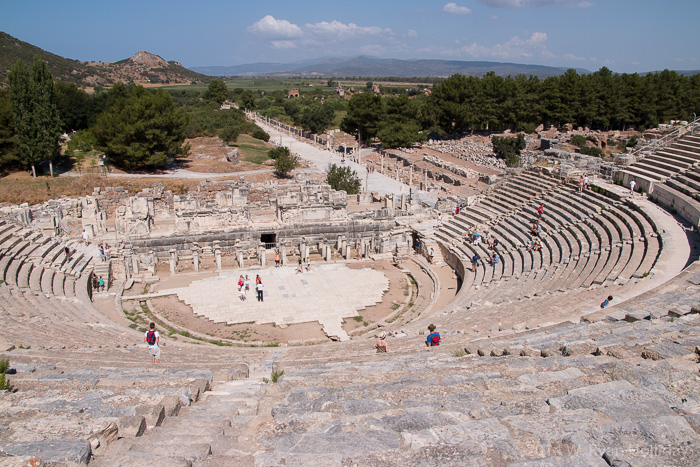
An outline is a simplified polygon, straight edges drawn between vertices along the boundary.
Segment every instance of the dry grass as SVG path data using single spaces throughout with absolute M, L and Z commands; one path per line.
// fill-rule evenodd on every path
M 57 199 L 63 196 L 75 197 L 90 195 L 95 187 L 107 187 L 122 186 L 132 195 L 145 188 L 151 187 L 155 183 L 162 183 L 166 190 L 171 190 L 177 194 L 184 193 L 196 187 L 202 180 L 190 179 L 136 178 L 113 178 L 94 175 L 87 175 L 80 177 L 56 177 L 52 178 L 44 176 L 34 178 L 28 173 L 15 173 L 3 178 L 0 182 L 0 202 L 15 204 L 25 203 L 34 204 L 42 203 L 51 199 Z

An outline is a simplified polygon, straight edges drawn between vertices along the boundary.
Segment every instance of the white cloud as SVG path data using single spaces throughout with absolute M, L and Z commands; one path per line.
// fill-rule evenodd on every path
M 494 15 L 493 14 L 490 18 L 495 21 L 499 19 L 498 16 Z
M 472 12 L 470 8 L 463 6 L 458 5 L 453 2 L 451 2 L 444 5 L 443 10 L 448 13 L 463 15 L 469 14 Z
M 474 42 L 455 49 L 441 51 L 444 55 L 459 56 L 467 55 L 476 58 L 496 58 L 502 60 L 510 60 L 520 58 L 531 58 L 537 55 L 544 58 L 551 58 L 555 56 L 546 48 L 547 34 L 542 32 L 533 32 L 529 38 L 524 40 L 517 36 L 513 37 L 504 43 L 487 46 Z
M 296 48 L 297 44 L 293 41 L 287 40 L 274 40 L 269 42 L 270 46 L 275 49 L 287 49 Z
M 586 58 L 581 56 L 578 56 L 571 54 L 568 53 L 563 55 L 563 58 L 570 60 L 578 61 L 582 61 L 586 60 Z
M 358 36 L 373 35 L 378 35 L 385 31 L 390 31 L 374 26 L 364 27 L 351 23 L 346 24 L 336 20 L 329 22 L 324 21 L 317 23 L 308 23 L 303 27 L 311 36 L 329 36 L 341 40 Z
M 414 30 L 413 29 L 409 29 L 406 35 L 409 37 L 418 37 L 418 33 Z
M 529 45 L 535 45 L 544 44 L 544 42 L 546 42 L 548 37 L 546 33 L 538 32 L 534 32 L 531 36 L 526 42 Z
M 279 20 L 270 15 L 267 15 L 246 29 L 251 33 L 257 36 L 268 39 L 293 39 L 303 37 L 303 32 L 299 26 L 283 19 Z
M 267 42 L 268 46 L 274 49 L 286 49 L 324 47 L 330 44 L 338 44 L 344 41 L 355 41 L 358 48 L 364 45 L 362 41 L 368 39 L 377 40 L 377 38 L 388 39 L 394 36 L 394 32 L 390 29 L 385 29 L 375 26 L 360 26 L 354 23 L 343 23 L 337 20 L 314 23 L 308 23 L 300 26 L 283 19 L 277 19 L 271 15 L 267 15 L 247 28 L 247 32 Z M 416 37 L 417 33 L 413 36 L 409 30 L 410 37 Z
M 586 8 L 594 6 L 594 4 L 585 0 L 479 0 L 479 2 L 488 6 L 500 8 L 512 8 L 537 7 L 555 5 L 582 8 Z

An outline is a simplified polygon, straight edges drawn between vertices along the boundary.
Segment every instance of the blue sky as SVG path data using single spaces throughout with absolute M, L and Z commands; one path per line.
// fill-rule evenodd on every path
M 583 68 L 593 71 L 605 66 L 617 72 L 638 72 L 665 69 L 700 69 L 700 0 L 473 0 L 447 1 L 385 0 L 343 2 L 299 0 L 295 1 L 179 0 L 104 1 L 0 0 L 0 30 L 58 55 L 81 60 L 114 61 L 130 57 L 141 49 L 189 67 L 267 62 L 290 62 L 321 57 L 367 55 L 385 58 L 423 58 L 497 61 Z

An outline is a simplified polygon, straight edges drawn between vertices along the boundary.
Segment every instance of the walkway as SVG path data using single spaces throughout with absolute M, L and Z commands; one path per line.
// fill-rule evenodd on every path
M 258 125 L 270 134 L 271 140 L 278 144 L 289 147 L 292 153 L 297 154 L 311 163 L 317 172 L 325 173 L 330 164 L 341 165 L 341 156 L 299 140 L 267 124 L 261 120 L 255 120 Z M 355 170 L 362 181 L 362 185 L 365 190 L 376 192 L 380 195 L 393 194 L 398 195 L 409 194 L 411 190 L 409 186 L 396 180 L 376 172 L 368 174 L 365 166 L 346 159 L 345 165 Z M 413 188 L 413 194 L 428 204 L 434 205 L 437 199 L 433 194 Z M 363 149 L 360 157 L 365 157 L 375 149 Z

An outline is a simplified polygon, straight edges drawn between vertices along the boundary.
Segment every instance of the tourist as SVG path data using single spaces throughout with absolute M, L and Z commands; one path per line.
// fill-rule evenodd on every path
M 428 260 L 430 264 L 433 264 L 434 253 L 434 249 L 432 248 L 431 248 L 428 256 Z
M 585 174 L 584 179 L 584 190 L 588 190 L 589 186 L 589 178 L 587 174 Z
M 280 254 L 279 250 L 276 251 L 275 260 L 275 267 L 278 268 L 280 267 Z
M 460 207 L 458 204 L 455 209 L 455 215 L 459 215 L 460 211 Z
M 150 355 L 153 363 L 160 363 L 159 333 L 155 328 L 155 323 L 151 321 L 150 325 L 150 329 L 145 333 L 144 340 L 148 345 Z
M 263 302 L 263 285 L 261 280 L 260 279 L 257 283 L 256 287 L 257 295 L 257 299 L 259 302 Z
M 238 290 L 239 290 L 239 298 L 241 301 L 245 301 L 246 299 L 245 290 L 244 286 L 240 286 Z
M 307 256 L 306 265 L 306 271 L 309 272 L 310 270 L 310 257 Z
M 256 275 L 256 285 L 260 283 L 261 283 L 261 279 L 259 275 Z
M 611 295 L 601 303 L 600 307 L 601 309 L 606 308 L 609 304 L 609 302 L 613 300 L 613 296 Z
M 105 288 L 105 283 L 102 277 L 103 276 L 99 276 L 98 281 L 99 292 L 103 292 Z
M 89 245 L 89 240 L 88 242 L 89 236 L 85 229 L 83 229 L 82 234 L 82 236 L 84 243 L 86 246 Z
M 239 277 L 238 283 L 237 281 L 238 289 L 239 291 L 243 288 L 244 284 L 244 277 L 245 276 L 241 275 Z
M 298 262 L 298 266 L 296 271 L 297 275 L 299 273 L 303 273 L 302 260 L 301 256 L 300 258 L 299 256 Z
M 544 210 L 544 203 L 541 203 L 537 210 L 537 215 L 538 219 L 542 217 Z
M 497 249 L 499 242 L 497 238 L 493 237 L 492 244 L 491 242 L 491 247 L 490 247 L 494 252 L 498 250 Z
M 244 283 L 245 289 L 246 296 L 247 294 L 247 293 L 250 289 L 250 280 L 247 274 L 245 277 Z
M 378 337 L 374 344 L 372 348 L 376 349 L 377 353 L 384 353 L 388 352 L 388 347 L 386 341 L 385 342 L 386 336 L 386 332 L 382 331 L 377 337 Z
M 92 286 L 93 290 L 98 291 L 99 291 L 99 282 L 97 277 L 93 272 L 92 277 Z
M 630 182 L 630 191 L 632 196 L 634 196 L 635 189 L 636 183 L 634 179 L 633 178 Z
M 66 255 L 66 260 L 69 260 L 70 256 L 70 249 L 67 245 L 64 249 L 65 257 Z
M 581 193 L 583 192 L 584 184 L 584 180 L 583 176 L 580 176 L 579 185 L 579 192 Z
M 472 258 L 472 270 L 475 274 L 477 269 L 478 263 L 480 260 L 481 259 L 477 252 L 475 253 Z
M 431 331 L 426 340 L 426 346 L 430 347 L 433 346 L 439 346 L 440 344 L 440 335 L 439 333 L 435 331 L 436 327 L 433 323 L 428 326 L 428 330 Z
M 103 262 L 105 261 L 105 253 L 102 244 L 100 244 L 98 248 L 100 260 Z
M 495 252 L 494 252 L 490 260 L 490 263 L 495 267 L 499 262 L 499 257 L 497 253 Z
M 482 235 L 480 233 L 476 232 L 475 231 L 472 235 L 472 245 L 477 246 L 479 245 L 482 239 Z
M 441 226 L 442 222 L 442 218 L 441 214 L 438 214 L 437 221 L 436 229 L 437 228 L 438 230 Z
M 110 259 L 111 250 L 110 245 L 106 243 L 104 249 L 104 251 L 105 259 L 108 260 Z

